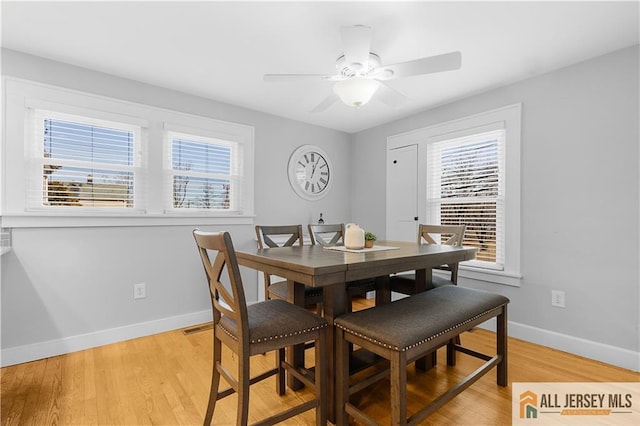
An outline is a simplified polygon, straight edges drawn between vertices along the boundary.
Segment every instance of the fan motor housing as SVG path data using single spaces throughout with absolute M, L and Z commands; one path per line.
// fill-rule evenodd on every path
M 355 63 L 347 64 L 345 58 L 345 54 L 341 55 L 336 61 L 336 67 L 344 78 L 350 78 L 357 75 L 362 76 L 367 76 L 375 73 L 377 69 L 381 64 L 379 55 L 369 51 L 369 58 L 366 64 Z

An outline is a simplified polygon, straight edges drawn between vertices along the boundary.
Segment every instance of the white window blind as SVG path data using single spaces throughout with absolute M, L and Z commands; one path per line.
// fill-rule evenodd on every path
M 466 225 L 464 245 L 478 247 L 477 259 L 472 265 L 480 267 L 500 270 L 504 270 L 504 218 L 505 194 L 504 143 L 505 131 L 501 129 L 430 143 L 427 148 L 427 222 L 446 225 Z
M 27 196 L 29 209 L 69 210 L 131 210 L 142 208 L 137 186 L 141 178 L 138 171 L 141 161 L 139 151 L 141 128 L 133 125 L 38 109 L 31 109 L 32 141 L 30 148 L 29 175 Z
M 241 173 L 242 169 L 242 152 L 241 145 L 235 142 L 191 134 L 168 131 L 167 136 L 170 164 L 168 183 L 169 187 L 166 193 L 171 195 L 166 201 L 168 210 L 178 211 L 191 210 L 196 210 L 226 212 L 242 212 L 243 181 Z

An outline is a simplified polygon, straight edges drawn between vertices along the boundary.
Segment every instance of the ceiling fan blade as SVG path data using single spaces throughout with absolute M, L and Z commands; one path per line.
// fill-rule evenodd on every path
M 385 83 L 379 80 L 380 85 L 374 97 L 389 106 L 393 108 L 397 108 L 403 104 L 407 101 L 407 96 L 394 89 Z
M 359 64 L 362 68 L 368 63 L 370 50 L 371 28 L 363 25 L 356 25 L 358 26 L 346 27 L 341 27 L 341 37 L 345 58 L 345 63 L 353 69 L 358 67 L 353 64 Z
M 265 74 L 262 79 L 266 82 L 290 81 L 303 80 L 322 80 L 335 81 L 343 78 L 342 76 L 326 74 Z
M 383 67 L 380 71 L 381 75 L 389 74 L 389 70 L 394 73 L 387 78 L 407 77 L 410 76 L 456 70 L 461 68 L 461 52 L 458 51 L 424 58 L 396 64 Z
M 323 112 L 324 111 L 332 105 L 339 100 L 339 97 L 334 93 L 332 93 L 326 98 L 312 110 L 310 111 L 313 113 Z

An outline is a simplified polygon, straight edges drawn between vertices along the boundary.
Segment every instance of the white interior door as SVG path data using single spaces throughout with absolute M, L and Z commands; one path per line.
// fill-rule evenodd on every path
M 418 216 L 418 148 L 416 144 L 387 150 L 387 233 L 387 240 L 416 241 Z

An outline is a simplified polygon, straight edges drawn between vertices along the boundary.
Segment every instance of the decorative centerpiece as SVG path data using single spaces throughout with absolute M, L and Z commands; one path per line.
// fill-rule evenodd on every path
M 367 231 L 364 234 L 365 243 L 364 247 L 366 248 L 370 248 L 374 246 L 374 242 L 377 240 L 377 236 L 371 232 Z
M 345 227 L 345 231 L 344 242 L 345 248 L 350 249 L 362 249 L 365 245 L 364 230 L 354 223 L 348 223 Z

